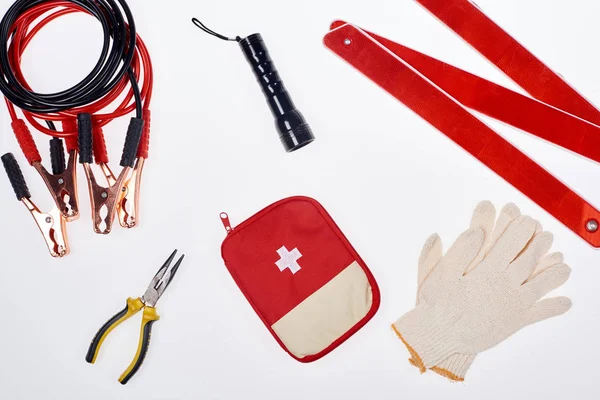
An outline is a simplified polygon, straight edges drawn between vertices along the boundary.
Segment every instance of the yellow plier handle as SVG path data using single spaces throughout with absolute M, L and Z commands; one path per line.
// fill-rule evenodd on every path
M 119 382 L 124 385 L 134 376 L 141 366 L 146 356 L 149 347 L 151 336 L 152 324 L 160 318 L 155 307 L 145 307 L 143 314 L 139 342 L 137 350 L 134 358 L 130 365 L 120 377 Z
M 155 307 L 146 307 L 141 298 L 129 298 L 125 309 L 118 313 L 105 323 L 96 334 L 93 339 L 86 355 L 86 362 L 93 364 L 96 360 L 101 346 L 105 339 L 117 326 L 137 313 L 142 309 L 144 309 L 142 320 L 139 343 L 135 357 L 129 366 L 119 379 L 119 383 L 126 384 L 139 369 L 143 362 L 149 346 L 150 341 L 152 324 L 160 318 Z
M 91 364 L 95 363 L 97 357 L 101 346 L 105 339 L 110 333 L 114 329 L 123 322 L 141 310 L 145 306 L 140 298 L 135 299 L 133 298 L 128 298 L 126 308 L 115 315 L 103 325 L 94 337 L 91 343 L 86 356 L 86 361 Z

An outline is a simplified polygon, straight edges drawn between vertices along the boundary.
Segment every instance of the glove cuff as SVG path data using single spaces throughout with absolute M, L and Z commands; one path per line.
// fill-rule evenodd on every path
M 459 352 L 460 347 L 452 328 L 455 323 L 457 318 L 447 312 L 441 312 L 433 308 L 422 306 L 418 306 L 406 314 L 393 324 L 393 330 L 406 346 L 415 362 L 415 364 L 422 372 L 435 366 L 454 354 Z
M 454 382 L 464 382 L 466 374 L 476 357 L 476 355 L 455 354 L 437 365 L 431 368 L 432 371 Z M 426 371 L 421 363 L 420 366 L 411 353 L 411 358 L 408 359 L 409 363 L 420 370 L 421 374 Z M 395 333 L 400 337 L 399 332 Z M 394 330 L 396 329 L 392 326 Z
M 454 354 L 437 365 L 431 368 L 431 370 L 438 374 L 447 378 L 452 381 L 459 382 L 463 382 L 466 374 L 475 359 L 476 355 Z
M 408 361 L 414 366 L 419 369 L 421 374 L 426 373 L 427 369 L 424 365 L 423 361 L 419 355 L 404 338 L 396 326 L 396 324 L 392 324 L 391 327 L 396 335 L 403 343 L 405 345 L 411 356 Z

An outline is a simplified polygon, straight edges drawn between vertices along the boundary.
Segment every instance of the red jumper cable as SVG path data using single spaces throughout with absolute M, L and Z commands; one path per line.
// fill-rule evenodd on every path
M 79 217 L 75 170 L 78 147 L 78 135 L 86 137 L 94 156 L 108 183 L 108 188 L 98 185 L 90 167 L 92 154 L 79 156 L 88 177 L 95 231 L 99 233 L 110 233 L 114 213 L 118 212 L 120 225 L 129 228 L 136 226 L 139 221 L 139 190 L 144 162 L 148 155 L 150 127 L 150 106 L 153 82 L 152 65 L 147 48 L 137 33 L 130 10 L 124 0 L 117 0 L 121 8 L 113 1 L 112 8 L 93 0 L 73 1 L 44 1 L 17 0 L 2 19 L 3 32 L 0 53 L 0 60 L 3 66 L 1 86 L 12 121 L 13 130 L 25 157 L 43 178 L 63 218 L 69 222 Z M 75 87 L 54 95 L 40 95 L 35 93 L 27 82 L 21 70 L 22 55 L 37 33 L 50 22 L 61 16 L 81 11 L 96 18 L 102 23 L 105 36 L 105 42 L 100 61 L 90 75 Z M 108 157 L 102 128 L 116 118 L 135 112 L 137 116 L 132 119 L 121 164 L 125 169 L 117 181 L 108 165 Z M 26 120 L 37 130 L 53 137 L 50 148 L 53 174 L 49 173 L 42 164 L 40 155 L 25 121 L 17 116 L 17 108 L 21 109 Z M 69 158 L 67 166 L 64 160 L 64 152 L 61 139 L 65 139 Z M 87 120 L 89 115 L 89 123 L 78 127 L 77 119 Z M 105 206 L 108 210 L 106 218 L 102 219 L 100 212 Z M 61 123 L 62 131 L 56 129 L 56 123 Z M 119 184 L 117 196 L 113 186 Z M 99 228 L 104 221 L 105 229 Z M 48 126 L 44 126 L 40 121 L 45 121 Z

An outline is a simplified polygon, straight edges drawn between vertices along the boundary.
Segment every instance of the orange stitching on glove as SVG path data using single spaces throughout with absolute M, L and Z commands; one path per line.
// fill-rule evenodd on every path
M 421 373 L 422 374 L 426 372 L 426 369 L 423 362 L 418 354 L 405 340 L 401 334 L 393 324 L 391 326 L 393 330 L 397 336 L 404 344 L 407 348 L 412 357 L 412 358 L 409 359 L 409 362 L 419 369 Z
M 452 381 L 457 382 L 464 382 L 464 378 L 461 377 L 447 370 L 437 367 L 431 367 L 430 370 Z
M 464 378 L 461 377 L 455 374 L 448 370 L 435 366 L 431 368 L 430 369 L 430 370 L 452 381 L 457 382 L 464 382 Z M 417 368 L 421 369 L 419 365 L 417 363 L 413 358 L 409 358 L 408 360 L 410 364 Z

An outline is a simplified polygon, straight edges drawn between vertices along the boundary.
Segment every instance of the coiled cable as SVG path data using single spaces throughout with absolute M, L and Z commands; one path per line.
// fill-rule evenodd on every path
M 152 64 L 145 45 L 136 33 L 134 18 L 125 0 L 17 0 L 9 9 L 0 23 L 0 89 L 6 98 L 8 108 L 13 122 L 17 119 L 15 106 L 22 110 L 26 118 L 37 130 L 56 137 L 68 137 L 78 134 L 64 122 L 72 121 L 81 113 L 93 114 L 95 124 L 102 127 L 114 119 L 134 111 L 137 118 L 143 118 L 144 109 L 148 109 L 152 93 Z M 94 17 L 101 23 L 104 36 L 102 50 L 98 61 L 93 69 L 82 81 L 70 88 L 56 93 L 44 94 L 34 92 L 26 81 L 21 70 L 21 57 L 33 38 L 45 25 L 59 17 L 76 12 L 84 12 Z M 103 111 L 125 93 L 124 98 L 111 112 Z M 63 132 L 57 132 L 54 122 L 63 122 Z M 41 124 L 38 120 L 46 121 L 48 128 Z M 139 83 L 144 78 L 141 87 Z

